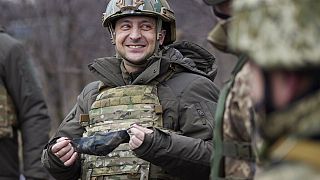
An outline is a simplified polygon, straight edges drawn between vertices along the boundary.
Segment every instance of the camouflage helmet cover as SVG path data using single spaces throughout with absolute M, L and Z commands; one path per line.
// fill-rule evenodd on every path
M 166 36 L 164 41 L 164 45 L 170 44 L 175 41 L 176 37 L 176 31 L 175 18 L 174 14 L 166 0 L 111 0 L 108 4 L 105 12 L 103 15 L 103 27 L 109 27 L 113 25 L 117 19 L 122 17 L 129 16 L 150 16 L 160 18 L 163 22 L 163 27 L 166 31 Z
M 220 3 L 222 3 L 227 1 L 229 0 L 204 0 L 204 1 L 207 5 L 214 6 Z
M 231 26 L 230 31 L 230 43 L 233 48 L 246 52 L 253 58 L 255 62 L 265 68 L 275 68 L 294 69 L 320 65 L 320 1 L 314 0 L 234 0 L 233 5 L 234 13 L 236 17 Z

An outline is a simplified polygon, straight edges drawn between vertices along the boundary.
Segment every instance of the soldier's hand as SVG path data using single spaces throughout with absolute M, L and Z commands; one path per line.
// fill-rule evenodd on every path
M 130 137 L 129 146 L 131 150 L 133 150 L 139 147 L 140 147 L 144 140 L 146 134 L 150 134 L 154 131 L 153 130 L 140 126 L 136 124 L 133 124 L 129 130 Z
M 73 165 L 77 158 L 77 153 L 74 149 L 70 142 L 72 142 L 65 137 L 62 137 L 57 140 L 56 144 L 53 145 L 51 149 L 52 153 L 56 156 L 63 162 L 65 166 L 68 166 Z

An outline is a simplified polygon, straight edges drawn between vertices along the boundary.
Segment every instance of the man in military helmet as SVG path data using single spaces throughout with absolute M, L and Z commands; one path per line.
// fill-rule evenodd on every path
M 320 131 L 320 53 L 319 49 L 320 27 L 320 2 L 311 0 L 300 1 L 296 0 L 268 1 L 270 0 L 242 0 L 234 2 L 235 13 L 239 18 L 234 22 L 230 34 L 233 47 L 247 53 L 253 59 L 252 64 L 261 71 L 252 87 L 255 91 L 252 95 L 257 109 L 266 112 L 266 117 L 257 121 L 258 130 L 262 137 L 266 142 L 261 155 L 264 167 L 262 172 L 256 175 L 256 179 L 266 180 L 285 179 L 320 179 L 319 139 Z M 265 107 L 260 105 L 265 103 Z
M 5 29 L 0 26 L 0 112 L 0 167 L 1 165 L 0 176 L 0 180 L 18 180 L 21 173 L 27 180 L 43 179 L 47 179 L 48 175 L 40 162 L 42 150 L 49 138 L 50 121 L 46 104 L 42 94 L 40 85 L 34 74 L 35 69 L 32 65 L 31 59 L 27 54 L 23 44 L 5 32 Z M 22 147 L 22 160 L 23 169 L 19 165 L 19 132 L 21 133 Z M 21 168 L 24 172 L 19 172 Z
M 252 76 L 252 71 L 246 55 L 234 50 L 228 45 L 229 35 L 229 25 L 233 20 L 232 5 L 232 0 L 204 0 L 205 3 L 212 7 L 213 12 L 218 22 L 208 35 L 208 41 L 217 49 L 225 53 L 230 53 L 237 56 L 237 62 L 232 72 L 230 80 L 225 84 L 223 89 L 220 94 L 215 119 L 215 137 L 214 144 L 215 150 L 213 154 L 212 168 L 211 175 L 212 179 L 220 179 L 224 178 L 231 179 L 252 179 L 255 171 L 255 160 L 252 145 L 253 134 L 252 129 L 252 120 L 254 117 L 254 110 L 251 97 L 250 96 L 250 76 Z
M 175 40 L 175 19 L 174 14 L 165 0 L 111 0 L 108 4 L 103 17 L 103 25 L 109 29 L 116 49 L 116 56 L 97 59 L 89 66 L 90 71 L 95 75 L 98 80 L 87 85 L 78 97 L 76 105 L 62 123 L 54 136 L 44 150 L 43 157 L 43 163 L 56 179 L 112 179 L 208 179 L 210 172 L 210 160 L 212 149 L 214 114 L 218 91 L 212 80 L 216 70 L 211 68 L 215 58 L 202 48 L 191 43 L 172 44 Z M 96 156 L 91 154 L 104 154 L 100 151 L 89 154 L 78 154 L 72 145 L 74 138 L 87 137 L 127 129 L 130 136 L 129 143 L 124 143 L 105 156 Z M 210 71 L 204 72 L 198 69 L 197 59 L 209 61 Z M 89 147 L 90 151 L 95 149 L 100 147 Z M 104 138 L 97 138 L 87 138 L 88 140 Z M 86 141 L 83 139 L 77 142 Z

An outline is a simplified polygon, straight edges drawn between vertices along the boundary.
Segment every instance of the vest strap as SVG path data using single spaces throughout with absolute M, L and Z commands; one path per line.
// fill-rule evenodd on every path
M 224 158 L 225 156 L 223 150 L 229 148 L 224 148 L 223 131 L 223 121 L 226 105 L 226 101 L 229 93 L 233 86 L 237 73 L 240 71 L 247 61 L 247 57 L 243 54 L 239 57 L 239 59 L 235 67 L 232 72 L 232 77 L 231 77 L 229 82 L 225 85 L 223 89 L 220 93 L 218 104 L 215 116 L 215 127 L 216 127 L 214 131 L 214 146 L 215 150 L 213 160 L 213 164 L 211 172 L 215 177 L 212 178 L 214 179 L 218 179 L 224 177 L 224 167 L 225 169 Z
M 222 151 L 224 156 L 230 157 L 238 159 L 243 159 L 251 161 L 254 161 L 255 157 L 252 149 L 251 143 L 234 141 L 224 141 L 223 144 L 223 151 Z

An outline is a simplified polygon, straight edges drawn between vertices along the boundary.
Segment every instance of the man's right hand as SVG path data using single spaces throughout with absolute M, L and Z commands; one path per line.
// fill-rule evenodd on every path
M 70 166 L 74 164 L 77 158 L 77 153 L 74 149 L 70 142 L 71 142 L 68 138 L 64 137 L 62 137 L 57 140 L 56 144 L 53 145 L 51 149 L 52 153 L 56 156 L 63 162 L 65 166 Z

